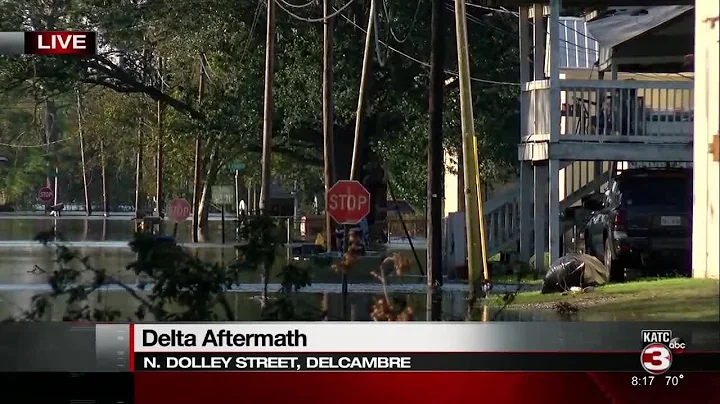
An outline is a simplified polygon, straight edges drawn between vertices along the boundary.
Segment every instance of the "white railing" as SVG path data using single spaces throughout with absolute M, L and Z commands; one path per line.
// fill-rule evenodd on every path
M 609 142 L 684 143 L 692 140 L 693 130 L 693 107 L 694 85 L 693 81 L 577 80 L 560 80 L 560 125 L 559 129 L 560 140 Z M 551 131 L 550 118 L 551 109 L 549 103 L 550 97 L 549 80 L 528 82 L 523 90 L 523 111 L 528 118 L 524 126 L 522 136 L 523 141 L 546 140 Z
M 520 205 L 520 195 L 518 182 L 511 187 L 489 200 L 485 202 L 483 207 L 486 233 L 486 241 L 489 255 L 493 255 L 501 251 L 509 249 L 515 250 L 513 245 L 517 242 L 519 235 Z
M 483 208 L 486 232 L 486 239 L 489 257 L 501 252 L 515 251 L 519 242 L 520 232 L 520 197 L 519 180 L 513 185 L 494 195 L 488 200 L 484 202 Z M 603 165 L 600 171 L 595 171 L 593 166 L 580 162 L 568 163 L 563 166 L 565 183 L 563 185 L 564 190 L 561 194 L 561 211 L 579 201 L 584 196 L 597 189 L 608 177 L 607 167 Z M 455 267 L 465 265 L 466 256 L 465 219 L 463 212 L 456 212 L 443 219 L 443 246 L 444 264 L 447 271 Z

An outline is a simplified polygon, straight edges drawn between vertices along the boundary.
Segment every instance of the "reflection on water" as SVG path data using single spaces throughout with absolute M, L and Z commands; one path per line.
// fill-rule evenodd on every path
M 105 218 L 64 217 L 57 219 L 50 217 L 34 217 L 0 216 L 0 319 L 19 316 L 28 309 L 33 296 L 48 290 L 47 275 L 56 268 L 54 250 L 31 240 L 40 232 L 55 229 L 82 255 L 89 257 L 91 265 L 107 270 L 129 286 L 139 282 L 136 276 L 124 267 L 136 258 L 126 244 L 135 228 L 129 215 Z M 312 271 L 313 285 L 305 289 L 297 296 L 298 306 L 317 311 L 324 300 L 328 302 L 329 320 L 342 319 L 342 311 L 339 278 L 329 267 Z M 369 321 L 373 299 L 383 294 L 379 285 L 370 282 L 369 270 L 378 261 L 349 275 L 349 311 L 353 320 Z M 260 294 L 262 287 L 259 273 L 247 273 L 229 295 L 237 320 L 255 320 L 260 318 Z M 523 321 L 551 321 L 581 319 L 594 320 L 585 314 L 569 318 L 552 312 L 540 310 L 503 310 L 499 315 L 496 308 L 481 307 L 476 316 L 478 320 Z M 402 278 L 388 288 L 393 296 L 403 297 L 414 310 L 416 319 L 422 321 L 430 316 L 426 313 L 426 289 L 418 277 Z M 467 288 L 464 284 L 448 284 L 443 287 L 440 319 L 448 321 L 465 320 Z M 211 219 L 208 230 L 210 243 L 190 245 L 198 257 L 209 262 L 227 262 L 234 257 L 233 247 L 219 245 L 221 223 Z M 132 319 L 138 303 L 125 292 L 108 288 L 92 297 L 91 306 L 111 308 L 121 311 L 124 320 Z M 64 301 L 54 301 L 46 319 L 60 321 L 67 308 Z M 180 224 L 177 235 L 180 243 L 191 242 L 190 222 Z M 234 224 L 230 220 L 226 226 L 226 238 L 230 244 L 234 238 Z M 172 226 L 168 222 L 164 233 L 172 234 Z M 270 290 L 278 290 L 280 285 L 270 284 Z M 502 292 L 502 287 L 496 286 L 495 291 Z M 628 313 L 628 319 L 633 318 L 633 313 Z
M 54 230 L 62 235 L 65 240 L 70 241 L 128 241 L 134 230 L 133 215 L 123 214 L 116 214 L 110 217 L 94 216 L 88 218 L 80 216 L 66 216 L 58 218 L 50 216 L 21 216 L 15 215 L 7 216 L 0 216 L 0 240 L 8 241 L 13 240 L 32 240 L 35 235 L 42 231 Z M 221 241 L 221 222 L 217 220 L 210 220 L 207 229 L 208 241 Z M 177 238 L 179 242 L 191 242 L 191 221 L 186 221 L 178 225 Z M 227 219 L 225 229 L 227 241 L 233 240 L 235 232 L 233 219 Z M 173 224 L 168 221 L 163 224 L 165 234 L 173 234 Z
M 524 310 L 504 310 L 498 314 L 498 309 L 485 306 L 473 317 L 480 321 L 563 321 L 570 320 L 553 312 Z M 325 299 L 328 309 L 328 321 L 342 320 L 341 295 L 334 293 L 308 293 L 298 296 L 296 303 L 300 311 L 318 315 L 316 319 L 321 320 L 319 309 Z M 90 302 L 92 308 L 111 308 L 122 312 L 121 321 L 129 320 L 137 321 L 134 314 L 139 305 L 137 301 L 130 297 L 125 292 L 112 292 L 95 293 Z M 0 291 L 0 319 L 21 316 L 29 307 L 29 303 L 36 291 Z M 229 300 L 234 309 L 236 320 L 244 321 L 259 320 L 261 316 L 260 295 L 253 293 L 231 293 Z M 442 321 L 464 321 L 466 313 L 466 295 L 462 293 L 443 293 L 442 311 Z M 349 294 L 349 305 L 350 319 L 356 321 L 370 321 L 371 306 L 378 294 Z M 414 310 L 416 321 L 426 321 L 429 315 L 426 310 L 426 296 L 419 294 L 401 295 Z M 65 301 L 54 301 L 45 319 L 47 321 L 61 321 L 67 308 Z M 152 317 L 145 320 L 152 321 Z

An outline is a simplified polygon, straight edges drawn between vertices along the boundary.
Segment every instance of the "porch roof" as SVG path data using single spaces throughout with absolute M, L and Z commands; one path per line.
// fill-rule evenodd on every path
M 694 5 L 696 0 L 562 0 L 562 7 L 575 7 L 596 9 L 606 7 L 639 6 L 654 6 L 677 5 Z M 511 7 L 530 6 L 535 3 L 545 4 L 549 4 L 550 0 L 471 0 L 473 4 L 489 7 Z
M 612 9 L 587 23 L 588 30 L 600 45 L 599 58 L 599 69 L 604 70 L 615 64 L 619 71 L 632 72 L 646 71 L 653 72 L 676 72 L 687 71 L 685 56 L 693 52 L 694 24 L 694 6 L 673 6 L 647 7 L 629 7 Z

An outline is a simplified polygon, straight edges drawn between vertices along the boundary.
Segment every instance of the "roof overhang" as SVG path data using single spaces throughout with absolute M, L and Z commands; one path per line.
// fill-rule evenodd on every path
M 686 55 L 693 52 L 694 38 L 694 8 L 690 6 L 662 6 L 658 7 L 637 7 L 619 8 L 587 23 L 588 32 L 600 43 L 599 62 L 599 70 L 605 70 L 614 64 L 620 72 L 660 72 L 669 73 L 686 71 Z
M 561 0 L 562 7 L 602 8 L 607 7 L 640 6 L 686 5 L 695 5 L 695 0 Z M 472 0 L 471 3 L 489 7 L 511 7 L 530 6 L 534 4 L 550 4 L 549 0 L 540 0 L 536 1 L 526 0 Z

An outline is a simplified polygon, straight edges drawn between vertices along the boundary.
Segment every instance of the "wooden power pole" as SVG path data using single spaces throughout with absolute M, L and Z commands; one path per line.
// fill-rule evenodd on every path
M 467 29 L 467 21 L 465 0 L 455 0 L 455 13 L 460 95 L 462 136 L 463 146 L 463 166 L 464 184 L 466 188 L 465 196 L 467 240 L 469 295 L 471 303 L 475 298 L 475 288 L 481 265 L 485 276 L 487 280 L 488 272 L 484 239 L 483 221 L 480 194 L 480 184 L 477 142 L 475 137 L 470 75 Z
M 164 108 L 162 103 L 159 99 L 157 102 L 157 139 L 156 162 L 156 205 L 157 215 L 160 217 L 164 217 L 163 184 L 163 177 L 164 155 L 163 151 L 164 143 L 164 127 L 163 129 Z M 163 66 L 163 61 L 161 57 L 158 58 L 158 74 L 160 82 L 159 86 L 161 93 L 164 89 Z
M 367 80 L 370 70 L 370 64 L 372 57 L 371 47 L 373 27 L 374 17 L 376 10 L 376 0 L 371 0 L 371 4 L 367 27 L 364 50 L 362 69 L 356 116 L 353 150 L 351 168 L 350 180 L 357 180 L 360 173 L 360 148 L 361 130 L 362 116 L 364 111 L 365 99 L 365 92 L 367 84 Z
M 443 20 L 444 0 L 432 0 L 430 76 L 429 109 L 428 163 L 427 204 L 428 208 L 427 223 L 427 280 L 429 286 L 441 286 L 443 282 L 442 273 L 442 194 L 443 158 L 443 139 L 442 128 L 443 124 L 444 58 L 444 27 Z
M 334 119 L 333 92 L 333 27 L 332 20 L 328 18 L 331 8 L 330 0 L 324 0 L 323 5 L 324 26 L 323 71 L 323 124 L 324 146 L 324 174 L 325 192 L 326 194 L 335 181 L 334 164 L 334 155 L 333 132 Z M 325 212 L 325 227 L 327 251 L 330 252 L 332 249 L 334 234 L 334 227 L 332 218 L 327 212 L 327 206 Z
M 270 174 L 270 170 L 272 154 L 273 92 L 274 61 L 275 57 L 275 0 L 267 0 L 267 6 L 266 49 L 265 79 L 264 100 L 263 135 L 261 170 L 260 210 L 262 214 L 269 215 L 270 201 L 270 187 L 271 181 Z
M 202 156 L 202 145 L 201 136 L 198 134 L 195 141 L 194 170 L 193 195 L 192 230 L 192 240 L 196 243 L 199 239 L 199 211 L 201 187 L 200 187 L 202 164 L 201 165 Z M 201 54 L 200 59 L 200 74 L 198 88 L 198 108 L 201 105 L 204 91 L 204 82 L 205 70 L 204 61 Z

